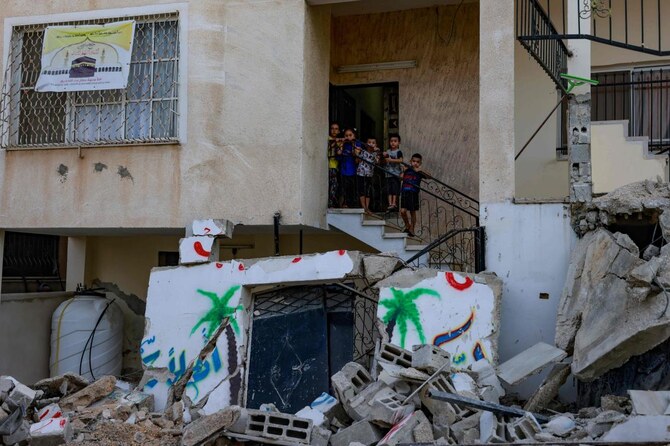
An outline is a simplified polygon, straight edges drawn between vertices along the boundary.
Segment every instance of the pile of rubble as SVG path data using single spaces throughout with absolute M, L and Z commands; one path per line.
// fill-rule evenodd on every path
M 180 401 L 161 412 L 153 412 L 153 397 L 109 375 L 90 384 L 80 376 L 69 374 L 40 381 L 32 389 L 9 377 L 0 377 L 0 444 L 50 446 L 63 444 L 84 445 L 178 445 L 189 446 L 226 445 L 241 441 L 279 445 L 314 445 L 321 446 L 425 444 L 459 444 L 520 442 L 669 441 L 670 392 L 629 391 L 631 398 L 610 396 L 602 398 L 601 408 L 590 407 L 573 414 L 535 415 L 519 407 L 499 404 L 505 395 L 504 388 L 537 371 L 539 365 L 550 363 L 561 364 L 564 357 L 560 349 L 541 343 L 495 368 L 485 359 L 462 371 L 453 369 L 448 352 L 431 345 L 416 345 L 411 352 L 385 342 L 375 356 L 372 374 L 360 364 L 351 362 L 333 376 L 331 382 L 335 396 L 324 394 L 294 415 L 279 412 L 271 403 L 255 409 L 230 406 L 209 415 Z
M 131 389 L 131 384 L 106 376 L 92 383 L 77 375 L 69 373 L 61 376 L 40 381 L 31 388 L 8 376 L 0 376 L 0 444 L 11 445 L 53 446 L 62 444 L 93 445 L 178 445 L 183 428 L 183 415 L 172 412 L 153 413 L 153 396 Z

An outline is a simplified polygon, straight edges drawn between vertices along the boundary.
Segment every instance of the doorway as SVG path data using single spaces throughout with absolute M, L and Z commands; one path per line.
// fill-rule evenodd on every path
M 330 377 L 348 362 L 355 361 L 368 365 L 374 350 L 376 302 L 362 297 L 346 288 L 337 285 L 290 286 L 255 295 L 249 354 L 249 366 L 246 407 L 255 409 L 266 403 L 273 403 L 281 412 L 294 413 L 312 402 L 323 392 L 330 392 Z
M 338 86 L 330 85 L 329 112 L 329 120 L 338 122 L 342 131 L 347 128 L 357 128 L 359 139 L 364 140 L 369 137 L 376 138 L 379 146 L 384 149 L 388 148 L 388 134 L 399 133 L 399 85 L 396 81 L 389 83 Z

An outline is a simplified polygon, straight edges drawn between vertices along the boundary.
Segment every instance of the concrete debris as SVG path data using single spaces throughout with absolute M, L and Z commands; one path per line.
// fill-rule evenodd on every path
M 509 385 L 517 384 L 529 376 L 539 372 L 546 366 L 564 359 L 568 355 L 565 351 L 545 343 L 541 342 L 522 352 L 497 367 L 498 376 L 502 381 Z
M 670 441 L 670 416 L 633 416 L 629 418 L 613 428 L 602 437 L 603 442 L 624 442 L 641 443 L 664 442 L 666 443 Z
M 116 384 L 116 378 L 112 376 L 105 376 L 83 389 L 62 399 L 60 403 L 61 408 L 66 411 L 81 407 L 87 407 L 93 403 L 102 399 L 113 392 Z
M 670 404 L 670 391 L 655 391 L 629 390 L 630 400 L 632 404 L 632 413 L 636 415 L 665 415 Z

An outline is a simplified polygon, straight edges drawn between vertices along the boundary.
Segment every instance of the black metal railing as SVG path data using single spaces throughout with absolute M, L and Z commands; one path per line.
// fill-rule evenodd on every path
M 647 137 L 650 151 L 657 153 L 664 153 L 670 151 L 670 67 L 655 67 L 650 68 L 593 73 L 591 77 L 600 83 L 591 87 L 591 121 L 603 121 L 624 120 L 628 121 L 628 135 L 635 137 Z M 568 109 L 563 108 L 561 118 L 561 141 L 557 150 L 564 150 L 567 155 L 567 132 L 563 124 Z
M 559 39 L 548 38 L 559 34 L 551 20 L 551 7 L 550 0 L 546 12 L 539 0 L 518 0 L 516 6 L 516 34 L 519 42 L 539 64 L 554 82 L 559 89 L 566 91 L 567 83 L 559 76 L 566 71 L 569 52 L 565 44 Z
M 422 253 L 411 260 L 415 266 L 443 267 L 466 272 L 481 272 L 484 268 L 483 241 L 484 233 L 479 224 L 479 202 L 466 194 L 433 177 L 423 178 L 419 188 L 419 208 L 416 212 L 416 222 L 413 234 L 408 236 L 408 243 L 417 245 L 417 253 Z M 357 197 L 369 195 L 369 214 L 365 217 L 370 220 L 384 221 L 387 232 L 402 232 L 406 227 L 399 209 L 403 208 L 402 193 L 398 197 L 398 209 L 388 211 L 388 178 L 400 177 L 378 163 L 368 161 L 361 157 L 353 155 L 358 163 L 365 163 L 371 166 L 373 174 L 363 181 L 356 178 L 358 186 L 355 193 Z M 358 201 L 354 207 L 363 208 L 362 202 Z M 343 179 L 339 177 L 340 185 Z
M 59 236 L 20 233 L 7 231 L 4 237 L 4 246 L 2 272 L 3 293 L 45 291 L 55 291 L 64 290 L 64 286 L 59 268 Z
M 658 56 L 670 56 L 669 44 L 670 40 L 662 33 L 665 26 L 662 22 L 662 14 L 670 10 L 667 0 L 517 0 L 517 35 L 519 40 L 527 45 L 534 41 L 562 41 L 568 39 L 584 39 L 621 48 Z M 566 21 L 575 21 L 577 29 L 568 31 Z M 569 1 L 575 6 L 573 16 L 569 17 Z M 537 23 L 548 21 L 551 27 Z M 590 27 L 583 25 L 586 20 Z M 552 24 L 552 14 L 554 19 Z

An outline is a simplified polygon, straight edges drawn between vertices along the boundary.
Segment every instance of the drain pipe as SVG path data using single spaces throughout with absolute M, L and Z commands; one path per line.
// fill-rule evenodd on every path
M 279 237 L 279 228 L 281 216 L 281 212 L 276 212 L 273 217 L 274 229 L 274 238 L 275 252 L 275 256 L 279 256 L 280 254 Z

